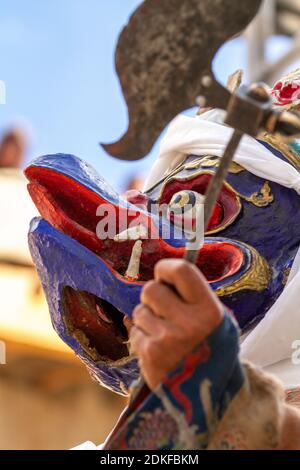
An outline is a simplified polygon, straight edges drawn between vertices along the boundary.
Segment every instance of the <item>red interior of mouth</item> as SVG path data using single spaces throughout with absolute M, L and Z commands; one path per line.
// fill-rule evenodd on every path
M 217 230 L 220 230 L 229 224 L 240 212 L 240 204 L 238 196 L 226 185 L 224 185 L 220 194 L 209 223 L 207 233 L 213 232 Z M 162 195 L 160 201 L 161 204 L 169 204 L 174 194 L 184 190 L 194 191 L 199 193 L 205 195 L 212 176 L 211 174 L 200 174 L 193 179 L 185 180 L 177 180 L 175 179 L 169 182 L 165 187 Z
M 30 182 L 28 186 L 30 194 L 42 217 L 57 229 L 76 240 L 99 256 L 117 273 L 124 276 L 127 270 L 134 242 L 128 241 L 120 243 L 111 239 L 101 240 L 96 236 L 96 228 L 101 218 L 97 214 L 97 208 L 102 204 L 108 204 L 101 197 L 72 179 L 66 176 L 48 169 L 33 167 L 29 167 L 26 171 L 26 175 Z M 198 265 L 209 282 L 220 281 L 238 272 L 243 262 L 243 254 L 240 248 L 227 242 L 218 242 L 204 245 L 199 254 Z M 176 248 L 171 246 L 163 240 L 154 238 L 143 240 L 143 250 L 141 261 L 139 282 L 143 282 L 152 279 L 155 264 L 161 259 L 168 258 L 182 258 L 185 252 L 184 248 Z M 238 213 L 239 207 L 236 195 L 225 186 L 219 199 L 219 205 L 222 209 L 222 219 L 220 223 L 220 210 L 215 211 L 215 217 L 211 222 L 211 229 L 227 223 Z M 166 187 L 161 202 L 168 203 L 175 193 L 187 189 L 204 193 L 212 175 L 200 175 L 193 180 L 185 181 L 172 181 Z M 142 215 L 139 209 L 128 212 L 127 207 L 115 206 L 117 225 L 118 231 L 118 221 L 122 211 L 126 211 L 129 224 L 139 217 L 139 221 L 143 220 L 148 227 L 153 227 L 150 216 L 146 214 Z
M 96 361 L 117 361 L 129 355 L 127 346 L 128 336 L 127 331 L 123 323 L 123 314 L 116 309 L 110 304 L 89 293 L 75 290 L 69 287 L 65 287 L 63 294 L 63 304 L 65 315 L 65 323 L 69 334 L 77 339 L 85 350 L 86 353 Z

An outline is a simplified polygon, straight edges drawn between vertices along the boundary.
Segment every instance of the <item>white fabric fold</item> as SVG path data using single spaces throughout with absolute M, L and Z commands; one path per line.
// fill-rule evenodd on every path
M 300 286 L 300 272 L 299 269 L 287 285 L 281 295 L 262 320 L 247 337 L 241 345 L 241 357 L 248 360 L 261 367 L 266 367 L 277 363 L 283 360 L 290 359 L 292 365 L 292 356 L 294 352 L 293 346 L 296 341 L 300 341 L 300 304 L 299 300 Z M 300 366 L 299 368 L 299 385 L 300 383 Z M 297 259 L 300 255 L 298 254 L 295 263 L 298 263 Z
M 219 111 L 211 111 L 199 117 L 191 117 L 180 115 L 172 121 L 166 134 L 161 143 L 159 156 L 145 184 L 144 191 L 148 190 L 177 166 L 184 161 L 187 155 L 212 155 L 221 157 L 233 133 L 233 129 L 222 124 L 223 113 Z M 272 153 L 262 144 L 251 137 L 245 136 L 242 141 L 236 153 L 234 160 L 254 175 L 272 181 L 288 188 L 292 188 L 300 195 L 300 173 L 290 164 L 281 160 Z

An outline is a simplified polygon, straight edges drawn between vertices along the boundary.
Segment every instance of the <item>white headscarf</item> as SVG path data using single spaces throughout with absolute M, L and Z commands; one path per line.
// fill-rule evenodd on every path
M 300 365 L 293 364 L 292 357 L 299 340 L 298 350 L 300 350 L 300 249 L 299 251 L 286 286 L 282 294 L 263 319 L 250 333 L 246 338 L 242 339 L 241 356 L 266 370 L 275 374 L 281 379 L 288 390 L 300 386 Z M 159 156 L 145 184 L 144 190 L 148 190 L 186 159 L 186 155 L 212 155 L 221 157 L 234 130 L 223 125 L 224 111 L 212 110 L 198 117 L 179 116 L 170 125 L 166 135 L 162 141 Z M 300 195 L 300 174 L 293 166 L 277 157 L 264 146 L 253 138 L 245 136 L 242 141 L 236 153 L 234 160 L 254 175 L 293 189 Z
M 174 119 L 170 125 L 166 135 L 161 143 L 159 156 L 151 171 L 144 188 L 145 191 L 152 187 L 178 165 L 185 160 L 187 155 L 211 155 L 221 157 L 233 133 L 233 129 L 222 124 L 222 119 L 224 115 L 223 111 L 214 110 L 206 113 L 198 117 L 190 117 L 181 115 Z M 235 156 L 234 161 L 242 166 L 250 172 L 257 176 L 279 184 L 288 188 L 294 188 L 300 195 L 300 174 L 292 165 L 279 159 L 264 146 L 253 138 L 244 136 Z

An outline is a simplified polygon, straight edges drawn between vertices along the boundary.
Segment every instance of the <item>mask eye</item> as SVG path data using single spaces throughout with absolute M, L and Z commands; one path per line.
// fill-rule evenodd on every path
M 200 194 L 193 191 L 184 190 L 174 194 L 169 204 L 169 210 L 176 214 L 182 214 L 187 213 L 192 210 L 196 208 L 197 204 L 203 204 L 205 199 L 203 195 Z
M 172 179 L 165 185 L 159 198 L 160 207 L 167 207 L 167 210 L 172 212 L 173 220 L 177 210 L 181 216 L 189 214 L 189 210 L 193 207 L 196 198 L 196 208 L 198 200 L 203 205 L 203 198 L 207 191 L 210 182 L 213 174 L 202 172 L 188 179 Z M 220 232 L 229 226 L 236 220 L 241 211 L 242 207 L 240 200 L 240 196 L 225 182 L 216 204 L 207 230 L 207 235 Z M 184 203 L 188 201 L 191 203 L 183 210 Z M 171 222 L 172 218 L 168 217 Z M 164 212 L 165 216 L 168 215 Z
M 190 231 L 194 229 L 197 213 L 197 208 L 199 208 L 199 205 L 203 205 L 205 200 L 204 196 L 196 192 L 188 190 L 184 190 L 174 194 L 168 206 L 168 219 L 175 225 L 182 228 L 185 227 L 185 231 Z

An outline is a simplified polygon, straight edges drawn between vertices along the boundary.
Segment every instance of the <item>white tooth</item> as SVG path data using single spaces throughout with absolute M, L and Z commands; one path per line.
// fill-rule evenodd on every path
M 142 252 L 142 242 L 143 241 L 140 240 L 136 241 L 133 247 L 131 256 L 125 276 L 129 279 L 132 280 L 138 280 L 140 276 L 140 263 Z
M 138 240 L 142 238 L 146 238 L 147 236 L 147 228 L 140 224 L 139 225 L 129 228 L 115 236 L 114 239 L 115 242 L 131 241 Z

